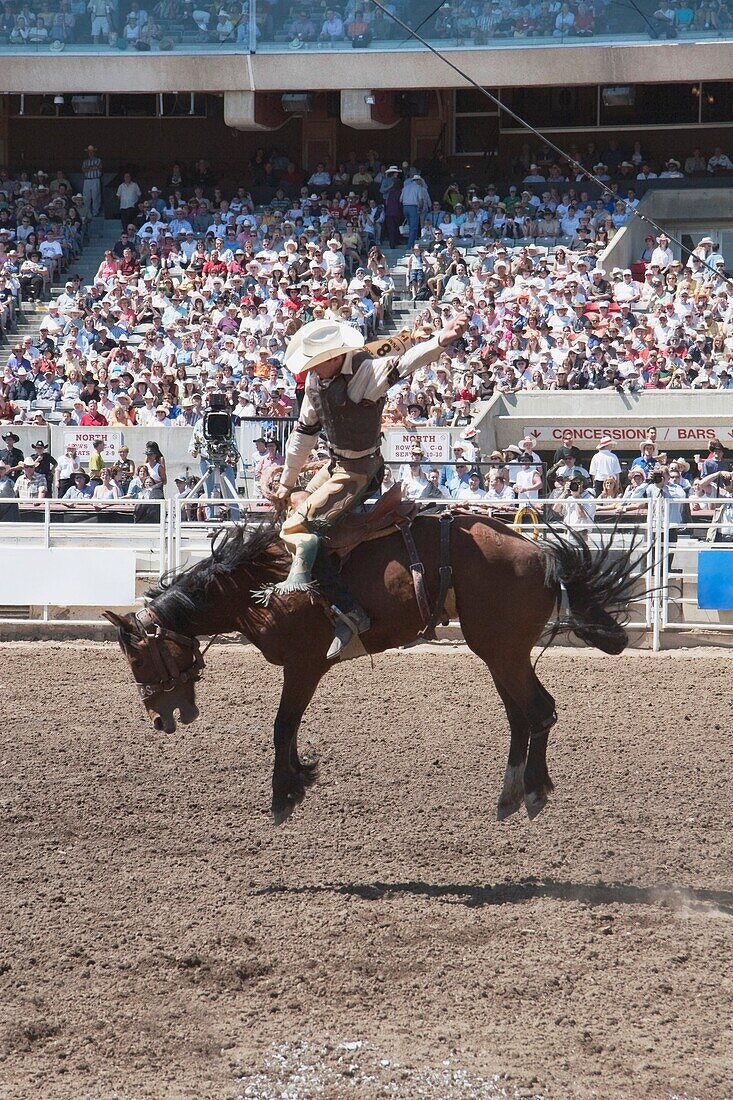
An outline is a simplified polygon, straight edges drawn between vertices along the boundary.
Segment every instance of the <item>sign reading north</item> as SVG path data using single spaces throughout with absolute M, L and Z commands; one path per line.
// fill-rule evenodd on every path
M 429 462 L 442 462 L 449 461 L 451 457 L 450 432 L 446 430 L 422 432 L 409 432 L 391 431 L 387 433 L 387 462 L 410 462 L 412 449 L 417 445 L 421 446 L 425 454 L 425 460 Z

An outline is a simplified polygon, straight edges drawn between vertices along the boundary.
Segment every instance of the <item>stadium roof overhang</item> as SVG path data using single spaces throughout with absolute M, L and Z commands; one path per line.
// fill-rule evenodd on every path
M 131 54 L 76 52 L 67 47 L 63 54 L 39 54 L 2 52 L 1 93 L 50 94 L 84 92 L 111 92 L 128 93 L 189 91 L 194 92 L 277 92 L 323 90 L 360 90 L 443 89 L 461 86 L 461 80 L 443 61 L 420 48 L 347 50 L 334 50 L 327 54 L 310 52 L 212 53 L 202 52 L 192 55 L 181 52 Z M 610 42 L 579 46 L 530 47 L 524 39 L 520 48 L 447 49 L 445 53 L 474 79 L 488 87 L 508 87 L 616 83 L 668 83 L 672 72 L 675 80 L 729 80 L 733 47 L 726 41 L 645 43 L 632 46 Z

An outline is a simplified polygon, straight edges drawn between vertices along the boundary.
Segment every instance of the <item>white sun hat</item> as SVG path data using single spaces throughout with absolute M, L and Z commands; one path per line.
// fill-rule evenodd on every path
M 324 320 L 318 320 L 307 323 L 293 336 L 289 344 L 283 361 L 290 372 L 296 374 L 311 369 L 319 364 L 337 356 L 363 347 L 365 341 L 363 335 L 349 324 Z

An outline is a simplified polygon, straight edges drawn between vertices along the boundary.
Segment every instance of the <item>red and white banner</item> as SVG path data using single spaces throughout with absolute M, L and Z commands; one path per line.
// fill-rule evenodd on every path
M 593 449 L 603 437 L 610 437 L 620 450 L 636 450 L 647 436 L 647 427 L 626 426 L 566 425 L 530 425 L 523 428 L 523 435 L 533 437 L 538 445 L 544 444 L 558 447 L 566 430 L 572 432 L 573 444 L 582 449 Z M 657 426 L 657 439 L 659 443 L 665 442 L 689 448 L 701 446 L 714 437 L 720 438 L 725 443 L 733 440 L 733 430 L 729 426 L 721 427 L 711 427 L 704 425 L 691 425 L 687 423 L 683 426 Z
M 105 447 L 102 453 L 105 463 L 112 463 L 118 454 L 119 448 L 122 443 L 122 432 L 118 430 L 112 430 L 102 427 L 98 428 L 90 427 L 80 427 L 64 430 L 64 449 L 71 443 L 76 445 L 78 459 L 83 463 L 87 463 L 92 452 L 93 442 L 97 439 L 105 439 Z
M 412 447 L 420 445 L 425 453 L 425 461 L 433 463 L 451 461 L 451 442 L 450 431 L 441 429 L 410 432 L 394 430 L 386 433 L 387 452 L 386 461 L 391 462 L 410 462 Z

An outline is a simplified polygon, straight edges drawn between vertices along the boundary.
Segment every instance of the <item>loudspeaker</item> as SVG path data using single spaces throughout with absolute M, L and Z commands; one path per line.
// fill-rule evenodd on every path
M 285 113 L 296 114 L 304 114 L 310 112 L 313 108 L 314 96 L 310 93 L 287 93 L 282 95 L 282 108 Z
M 404 118 L 422 118 L 428 116 L 428 98 L 426 92 L 416 91 L 403 92 L 395 93 L 395 112 Z

